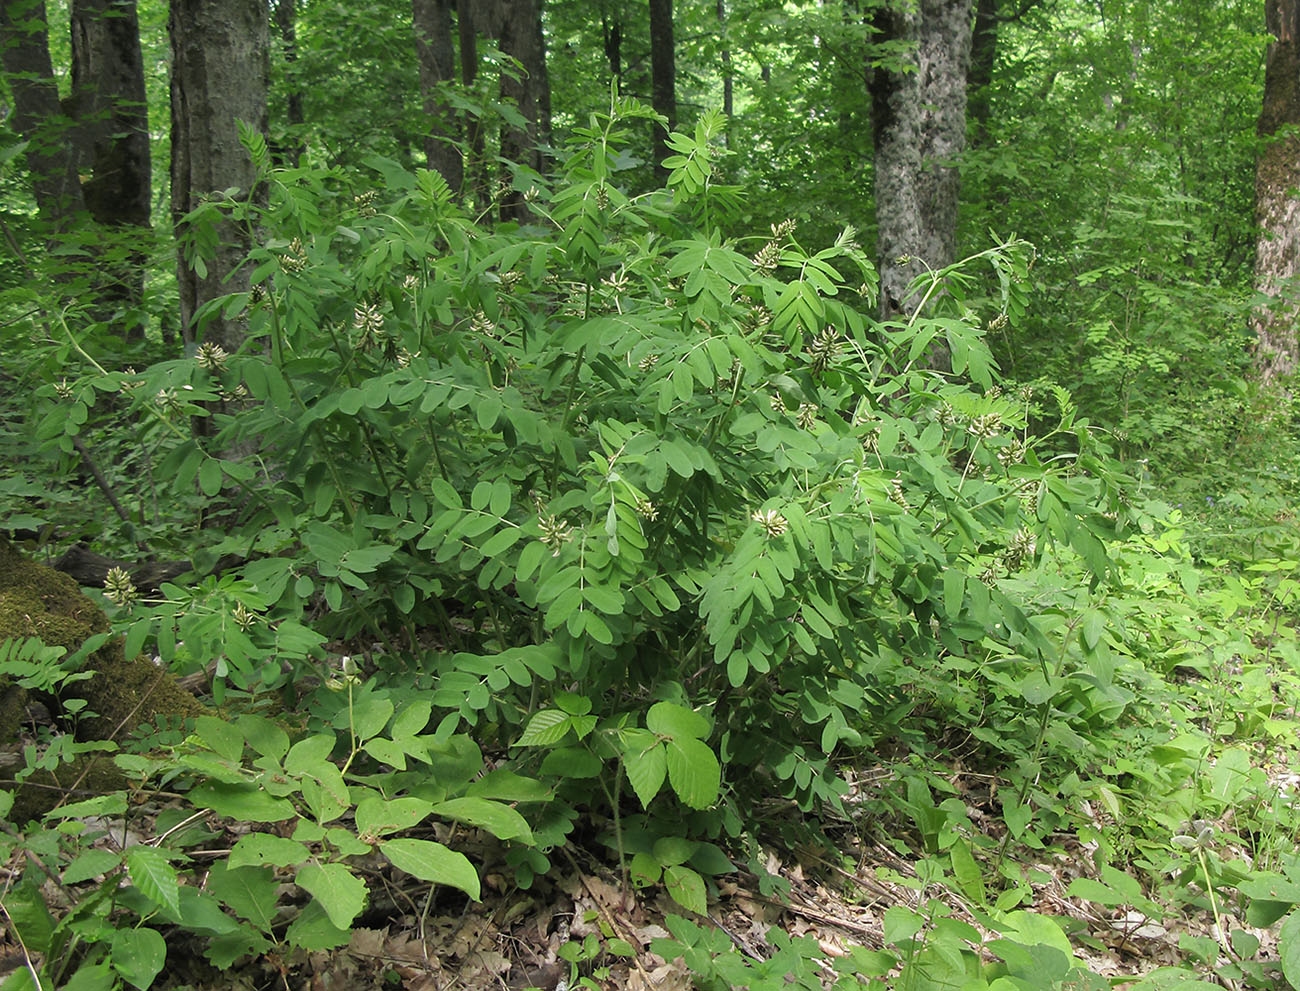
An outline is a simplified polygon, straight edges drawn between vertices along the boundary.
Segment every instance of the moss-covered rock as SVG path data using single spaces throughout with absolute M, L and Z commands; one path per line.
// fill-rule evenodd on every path
M 100 739 L 121 741 L 143 723 L 157 724 L 160 719 L 190 718 L 202 714 L 204 707 L 169 674 L 144 657 L 124 658 L 122 638 L 111 638 L 86 659 L 83 669 L 95 672 L 92 678 L 75 684 L 75 696 L 85 699 L 94 717 L 77 719 L 77 736 L 83 740 Z M 0 539 L 0 639 L 36 637 L 48 645 L 64 647 L 70 654 L 78 650 L 89 636 L 110 631 L 110 623 L 101 609 L 85 595 L 70 577 L 24 557 L 5 540 Z M 25 706 L 23 690 L 0 679 L 0 746 L 18 739 Z M 41 788 L 49 804 L 38 794 L 21 804 L 35 808 L 52 806 L 60 796 L 56 788 Z M 64 783 L 62 773 L 44 784 L 65 787 L 80 777 L 79 791 L 88 787 L 80 769 L 67 768 L 71 779 Z M 94 770 L 95 789 L 106 783 L 100 764 L 112 765 L 100 758 Z M 44 701 L 57 707 L 57 699 Z

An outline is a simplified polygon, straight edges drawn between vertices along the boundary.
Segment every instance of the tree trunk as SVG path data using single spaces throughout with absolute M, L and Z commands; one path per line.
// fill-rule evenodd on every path
M 482 204 L 487 198 L 487 180 L 484 170 L 485 145 L 482 122 L 478 116 L 467 113 L 465 123 L 467 159 L 463 162 L 463 170 L 465 190 L 474 204 Z M 477 45 L 477 18 L 481 16 L 481 3 L 477 0 L 458 0 L 458 12 L 457 23 L 462 86 L 467 92 L 472 91 L 477 77 L 478 62 Z
M 655 123 L 653 133 L 653 156 L 656 180 L 661 184 L 666 182 L 669 172 L 662 163 L 671 154 L 667 144 L 668 133 L 677 127 L 677 113 L 675 91 L 675 51 L 672 0 L 649 0 L 652 92 L 652 102 L 654 110 L 667 119 L 667 127 Z
M 68 229 L 75 214 L 86 208 L 78 174 L 79 165 L 72 136 L 73 125 L 61 106 L 48 48 L 48 28 L 44 0 L 3 0 L 0 4 L 0 53 L 13 98 L 12 127 L 29 144 L 24 154 L 32 179 L 33 191 L 41 217 L 56 231 Z
M 881 41 L 905 44 L 903 53 L 869 69 L 875 160 L 875 195 L 878 231 L 878 255 L 881 280 L 881 319 L 909 318 L 920 304 L 920 295 L 908 296 L 907 285 L 919 275 L 951 265 L 955 251 L 956 211 L 960 186 L 957 164 L 965 145 L 966 83 L 971 41 L 971 0 L 923 0 L 919 5 L 903 0 L 891 0 L 877 9 L 873 20 Z M 932 355 L 935 364 L 944 364 L 946 355 Z
M 622 59 L 622 28 L 620 9 L 615 8 L 612 21 L 604 3 L 601 4 L 601 18 L 603 46 L 613 82 L 617 92 L 621 93 L 623 68 Z
M 267 5 L 264 0 L 171 0 L 169 26 L 173 59 L 171 80 L 172 212 L 178 240 L 178 276 L 183 340 L 191 347 L 201 334 L 195 314 L 203 305 L 220 296 L 249 289 L 247 269 L 235 270 L 251 247 L 248 227 L 224 219 L 216 225 L 216 243 L 212 257 L 205 257 L 205 275 L 199 275 L 185 259 L 190 223 L 184 218 L 207 197 L 233 188 L 238 199 L 251 196 L 257 179 L 254 164 L 239 139 L 238 121 L 262 133 L 266 132 L 269 64 Z M 201 337 L 233 353 L 243 341 L 242 325 L 215 312 L 205 319 Z
M 459 135 L 453 110 L 438 92 L 454 79 L 455 56 L 451 32 L 451 0 L 412 0 L 412 13 L 423 105 L 427 128 L 424 143 L 428 167 L 441 173 L 451 189 L 459 191 L 463 181 L 463 164 L 460 151 L 456 144 Z
M 298 50 L 296 38 L 296 0 L 277 0 L 274 6 L 273 15 L 282 46 L 287 91 L 286 120 L 290 136 L 284 147 L 276 149 L 277 157 L 291 167 L 297 167 L 305 150 L 300 136 L 305 120 L 303 106 L 303 95 L 297 73 Z
M 501 140 L 501 157 L 507 161 L 517 163 L 540 173 L 545 170 L 542 145 L 550 142 L 551 116 L 549 81 L 547 73 L 542 16 L 541 0 L 497 0 L 491 21 L 491 31 L 501 51 L 518 61 L 522 69 L 522 74 L 503 73 L 500 82 L 502 98 L 515 104 L 527 125 L 523 128 L 503 126 Z M 531 214 L 519 190 L 511 190 L 501 200 L 501 219 L 525 220 Z
M 1257 131 L 1264 144 L 1256 166 L 1255 211 L 1258 234 L 1255 267 L 1255 289 L 1274 300 L 1272 305 L 1258 309 L 1251 319 L 1257 338 L 1257 359 L 1260 378 L 1266 384 L 1293 375 L 1300 364 L 1300 339 L 1297 334 L 1300 263 L 1300 199 L 1294 191 L 1300 186 L 1300 135 L 1293 130 L 1278 138 L 1279 130 L 1300 126 L 1300 0 L 1266 0 L 1266 29 L 1274 37 L 1267 50 L 1264 98 Z
M 972 146 L 983 145 L 987 140 L 987 128 L 991 110 L 989 87 L 991 86 L 996 59 L 999 23 L 998 12 L 998 0 L 978 0 L 975 13 L 972 35 L 970 65 L 967 81 L 967 95 L 971 132 L 970 139 Z
M 728 120 L 734 117 L 734 86 L 731 54 L 727 38 L 727 13 L 725 0 L 717 0 L 716 11 L 719 28 L 723 41 L 720 58 L 723 82 L 723 111 Z
M 86 206 L 97 223 L 137 236 L 124 261 L 108 263 L 100 272 L 107 282 L 99 296 L 110 307 L 138 308 L 143 300 L 146 251 L 143 243 L 151 229 L 151 162 L 146 94 L 135 0 L 74 0 L 71 8 L 72 106 L 79 125 L 77 131 L 81 170 L 91 173 L 82 188 Z M 134 318 L 128 323 L 127 336 L 142 340 L 145 326 Z

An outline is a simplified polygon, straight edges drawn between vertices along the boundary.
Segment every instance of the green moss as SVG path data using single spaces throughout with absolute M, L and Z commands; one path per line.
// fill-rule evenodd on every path
M 126 789 L 128 785 L 126 777 L 114 764 L 111 757 L 101 754 L 81 754 L 52 772 L 43 770 L 33 773 L 16 792 L 13 809 L 7 818 L 16 825 L 25 826 L 29 821 L 38 820 L 64 800 L 71 802 Z M 12 787 L 12 779 L 0 782 L 0 787 Z
M 193 696 L 179 687 L 172 676 L 144 657 L 124 658 L 121 638 L 112 638 L 86 659 L 84 669 L 94 672 L 93 678 L 77 683 L 71 692 L 87 701 L 87 709 L 97 715 L 77 720 L 77 736 L 83 740 L 102 739 L 122 740 L 143 723 L 157 724 L 160 719 L 193 718 L 205 710 Z M 68 576 L 22 557 L 9 543 L 0 538 L 0 639 L 37 637 L 48 645 L 64 647 L 70 653 L 77 651 L 89 636 L 110 630 L 108 618 Z M 34 788 L 23 788 L 16 801 L 13 821 L 48 810 L 85 769 L 91 771 L 77 788 L 79 792 L 122 788 L 123 780 L 111 762 L 100 756 L 88 764 L 69 765 L 56 776 L 33 777 Z M 0 679 L 0 745 L 18 739 L 26 695 L 16 686 Z

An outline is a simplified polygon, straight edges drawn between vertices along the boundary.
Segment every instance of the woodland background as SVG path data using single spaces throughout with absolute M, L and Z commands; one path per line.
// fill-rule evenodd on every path
M 5 0 L 0 7 L 0 411 L 0 742 L 12 737 L 0 807 L 4 987 L 281 987 L 362 980 L 400 985 L 962 989 L 1290 987 L 1300 984 L 1300 862 L 1295 857 L 1297 474 L 1296 186 L 1300 186 L 1300 6 L 1293 0 L 841 0 L 837 2 L 438 0 L 403 2 Z

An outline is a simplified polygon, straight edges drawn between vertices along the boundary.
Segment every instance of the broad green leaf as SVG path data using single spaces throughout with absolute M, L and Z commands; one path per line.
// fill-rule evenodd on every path
M 644 852 L 639 852 L 633 856 L 628 865 L 629 876 L 634 886 L 640 888 L 657 883 L 662 877 L 663 869 L 651 854 Z
M 671 897 L 679 904 L 689 910 L 702 915 L 707 914 L 707 901 L 705 884 L 700 875 L 689 867 L 677 865 L 665 868 L 664 875 L 665 887 Z
M 712 750 L 700 740 L 688 738 L 669 740 L 666 745 L 666 758 L 669 780 L 675 793 L 684 804 L 697 809 L 706 809 L 716 801 L 720 785 L 720 766 Z
M 125 857 L 128 874 L 134 885 L 150 900 L 174 912 L 179 912 L 179 886 L 177 873 L 164 852 L 152 847 L 138 845 L 130 848 Z
M 245 743 L 243 735 L 239 728 L 227 721 L 208 716 L 201 716 L 196 720 L 195 732 L 203 743 L 219 755 L 236 764 L 241 760 Z
M 331 863 L 320 864 L 313 863 L 303 866 L 297 873 L 294 881 L 317 900 L 328 915 L 331 923 L 339 929 L 348 929 L 355 918 L 363 909 L 366 901 L 367 891 L 365 884 L 343 864 Z
M 323 905 L 318 901 L 311 901 L 286 930 L 285 939 L 290 945 L 309 951 L 322 951 L 334 949 L 347 944 L 352 936 L 352 928 L 336 926 Z
M 63 871 L 62 880 L 65 885 L 78 884 L 116 869 L 122 863 L 122 854 L 107 849 L 90 849 L 74 858 Z
M 235 784 L 208 781 L 198 785 L 187 793 L 188 800 L 198 808 L 208 808 L 227 818 L 257 822 L 279 822 L 296 816 L 295 808 L 287 799 L 273 797 L 254 784 Z
M 518 839 L 530 845 L 534 842 L 531 830 L 526 821 L 516 810 L 504 804 L 477 797 L 460 797 L 436 804 L 432 810 L 433 814 L 459 821 L 484 829 L 502 840 Z
M 628 780 L 644 808 L 648 810 L 651 802 L 660 791 L 667 774 L 667 760 L 664 745 L 656 743 L 651 746 L 634 753 L 630 750 L 625 753 L 625 769 Z
M 664 736 L 681 739 L 689 738 L 702 739 L 709 734 L 710 724 L 707 718 L 700 714 L 677 704 L 668 702 L 658 702 L 651 706 L 646 715 L 646 726 L 651 732 Z
M 278 885 L 271 868 L 228 868 L 226 864 L 219 861 L 211 866 L 208 877 L 208 889 L 240 917 L 254 924 L 265 933 L 271 933 L 276 911 Z
M 232 869 L 244 866 L 262 866 L 289 867 L 305 862 L 311 855 L 309 848 L 296 841 L 267 833 L 250 833 L 241 837 L 232 849 L 227 861 Z
M 1284 975 L 1291 987 L 1300 987 L 1300 912 L 1293 912 L 1281 925 L 1278 935 L 1278 949 Z
M 683 864 L 689 860 L 699 846 L 698 842 L 678 837 L 662 837 L 654 842 L 653 853 L 654 857 L 662 866 L 673 866 Z
M 883 938 L 886 945 L 901 945 L 914 937 L 924 927 L 924 918 L 911 909 L 901 905 L 895 905 L 886 909 L 883 919 Z
M 236 725 L 251 748 L 260 755 L 270 757 L 279 762 L 289 750 L 290 744 L 288 735 L 282 727 L 266 717 L 250 714 L 240 715 L 236 721 Z
M 128 983 L 143 990 L 149 988 L 164 966 L 166 955 L 166 944 L 161 934 L 150 928 L 128 928 L 115 930 L 111 944 L 112 952 L 111 959 L 112 967 Z
M 388 800 L 375 796 L 364 798 L 357 806 L 355 816 L 357 833 L 364 837 L 377 837 L 411 828 L 429 815 L 434 809 L 433 803 L 413 797 L 404 797 Z
M 465 856 L 433 841 L 414 839 L 393 839 L 380 843 L 380 851 L 394 866 L 419 879 L 433 883 L 445 884 L 462 890 L 475 900 L 480 899 L 480 881 L 474 867 Z
M 516 745 L 523 746 L 545 746 L 559 742 L 568 734 L 570 727 L 570 717 L 565 713 L 557 709 L 540 710 L 532 716 Z
M 953 845 L 949 852 L 954 875 L 963 892 L 977 904 L 982 905 L 986 899 L 982 872 L 966 840 L 960 838 Z

